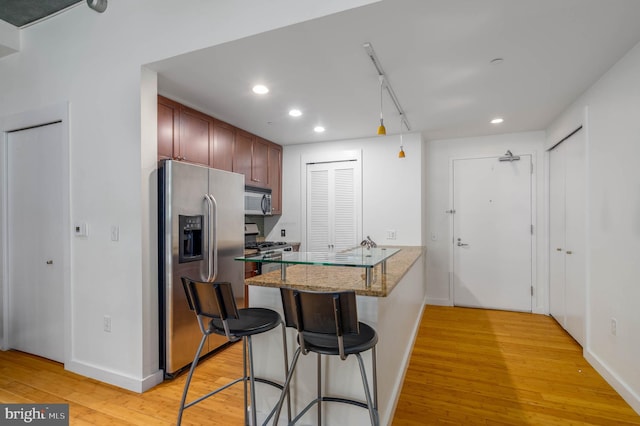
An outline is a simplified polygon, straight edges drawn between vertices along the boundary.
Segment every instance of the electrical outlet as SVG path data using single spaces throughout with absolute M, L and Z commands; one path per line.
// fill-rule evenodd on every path
M 613 318 L 611 318 L 611 334 L 615 336 L 617 333 L 617 319 Z
M 105 315 L 103 318 L 103 330 L 106 332 L 111 332 L 111 318 L 109 315 Z
M 396 238 L 396 230 L 387 230 L 387 240 L 395 240 Z

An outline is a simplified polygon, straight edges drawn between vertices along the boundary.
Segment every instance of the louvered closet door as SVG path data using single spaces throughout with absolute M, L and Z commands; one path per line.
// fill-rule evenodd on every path
M 357 192 L 356 169 L 353 161 L 340 162 L 307 164 L 307 251 L 325 252 L 330 251 L 339 251 L 354 247 L 358 244 Z

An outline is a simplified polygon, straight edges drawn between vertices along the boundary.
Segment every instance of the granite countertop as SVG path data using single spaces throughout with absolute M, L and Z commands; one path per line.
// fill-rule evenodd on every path
M 317 291 L 332 291 L 355 290 L 356 294 L 368 296 L 385 297 L 389 294 L 424 251 L 425 247 L 413 246 L 385 246 L 391 248 L 400 248 L 399 252 L 387 260 L 386 274 L 381 274 L 381 264 L 373 268 L 373 281 L 370 287 L 365 287 L 365 268 L 355 267 L 321 266 L 311 265 L 295 265 L 287 267 L 286 281 L 281 281 L 281 272 L 278 270 L 246 279 L 245 284 L 269 287 L 286 287 Z

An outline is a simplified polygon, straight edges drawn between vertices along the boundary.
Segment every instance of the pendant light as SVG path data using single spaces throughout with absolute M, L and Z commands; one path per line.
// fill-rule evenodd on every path
M 377 135 L 386 135 L 386 130 L 383 121 L 383 94 L 384 76 L 380 74 L 379 78 L 380 82 L 380 125 L 377 130 Z
M 403 149 L 403 128 L 402 130 L 403 122 L 403 116 L 404 115 L 400 114 L 400 150 L 398 154 L 398 158 L 405 158 L 405 153 Z

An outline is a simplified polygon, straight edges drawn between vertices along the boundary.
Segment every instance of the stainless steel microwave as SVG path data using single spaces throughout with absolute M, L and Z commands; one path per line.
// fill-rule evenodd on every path
M 245 215 L 272 215 L 271 194 L 271 189 L 245 186 L 244 200 L 245 210 Z

